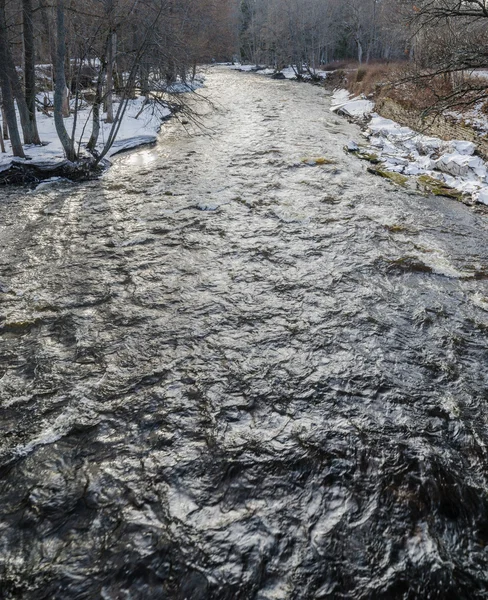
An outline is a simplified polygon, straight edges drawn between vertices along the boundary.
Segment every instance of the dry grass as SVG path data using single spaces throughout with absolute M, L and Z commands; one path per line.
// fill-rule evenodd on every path
M 347 74 L 347 89 L 355 95 L 363 94 L 367 96 L 372 96 L 377 97 L 394 84 L 398 79 L 399 73 L 404 66 L 403 63 L 395 63 L 375 62 L 365 65 L 357 66 Z
M 488 96 L 488 82 L 475 78 L 465 77 L 461 80 L 455 80 L 449 75 L 440 75 L 421 79 L 416 80 L 405 80 L 398 83 L 390 90 L 389 97 L 408 109 L 419 110 L 425 112 L 439 113 L 445 110 L 453 110 L 461 112 L 471 107 Z
M 365 96 L 373 98 L 377 101 L 387 97 L 395 101 L 407 110 L 428 111 L 438 106 L 442 106 L 443 99 L 450 97 L 456 89 L 473 89 L 461 96 L 459 103 L 453 102 L 450 108 L 460 110 L 472 100 L 479 98 L 480 90 L 484 85 L 488 86 L 488 81 L 483 82 L 480 78 L 474 78 L 463 77 L 461 82 L 448 75 L 440 75 L 433 77 L 423 77 L 417 72 L 412 71 L 410 64 L 404 62 L 390 63 L 378 63 L 362 65 L 346 71 L 341 71 L 343 86 L 354 95 L 364 94 Z M 488 112 L 488 100 L 483 108 Z M 335 86 L 339 83 L 334 81 Z
M 340 70 L 341 71 L 345 71 L 357 69 L 359 63 L 349 60 L 337 60 L 320 66 L 322 70 L 332 72 Z

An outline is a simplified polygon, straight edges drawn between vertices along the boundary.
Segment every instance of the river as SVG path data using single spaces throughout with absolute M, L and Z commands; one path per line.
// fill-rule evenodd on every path
M 447 199 L 423 196 L 368 173 L 365 164 L 342 150 L 348 140 L 360 140 L 360 129 L 329 112 L 329 98 L 322 88 L 214 67 L 209 72 L 197 124 L 166 123 L 158 145 L 121 156 L 99 180 L 30 190 L 13 188 L 0 191 L 0 396 L 1 400 L 0 541 L 0 598 L 7 600 L 152 600 L 467 599 L 488 598 L 488 212 Z M 313 167 L 310 158 L 326 158 Z

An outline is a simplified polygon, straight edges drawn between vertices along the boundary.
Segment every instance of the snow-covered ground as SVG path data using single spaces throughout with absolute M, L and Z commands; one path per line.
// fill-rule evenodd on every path
M 331 110 L 353 117 L 371 117 L 365 135 L 371 144 L 368 153 L 380 161 L 382 169 L 408 176 L 428 175 L 480 203 L 488 204 L 488 163 L 475 154 L 476 146 L 473 142 L 458 140 L 445 141 L 438 138 L 424 135 L 374 113 L 374 104 L 363 98 L 351 98 L 347 90 L 337 90 L 333 96 Z
M 332 98 L 332 102 L 331 111 L 350 117 L 359 118 L 363 118 L 370 115 L 374 108 L 374 103 L 363 96 L 356 97 L 352 97 L 348 91 L 344 89 L 340 89 L 335 91 Z
M 150 102 L 143 109 L 144 98 L 140 97 L 130 101 L 115 142 L 109 152 L 108 157 L 125 150 L 156 141 L 163 119 L 171 114 L 170 109 Z M 24 146 L 27 159 L 13 158 L 9 141 L 5 141 L 7 153 L 0 153 L 0 171 L 7 170 L 14 159 L 16 163 L 27 163 L 46 168 L 54 167 L 65 160 L 63 149 L 55 130 L 53 116 L 38 112 L 37 117 L 39 133 L 43 146 Z M 83 147 L 88 141 L 91 134 L 92 126 L 91 107 L 81 109 L 78 113 L 75 138 L 77 147 L 83 151 Z M 103 115 L 99 137 L 98 150 L 102 149 L 112 126 L 103 120 L 107 115 Z M 65 119 L 65 123 L 68 133 L 72 131 L 74 116 Z M 119 104 L 114 104 L 114 114 L 117 110 Z M 137 116 L 142 109 L 141 115 Z
M 171 114 L 170 109 L 150 102 L 143 109 L 144 96 L 130 101 L 115 142 L 109 152 L 107 157 L 112 156 L 118 152 L 156 141 L 163 119 Z M 47 169 L 62 163 L 65 159 L 63 148 L 56 133 L 52 114 L 37 113 L 37 120 L 42 146 L 24 146 L 26 159 L 14 158 L 11 151 L 10 141 L 5 141 L 7 153 L 0 153 L 0 171 L 6 170 L 13 162 L 33 164 Z M 77 146 L 83 151 L 84 144 L 88 142 L 92 128 L 92 120 L 91 107 L 81 109 L 78 113 L 75 138 Z M 103 115 L 100 130 L 98 150 L 102 149 L 112 126 L 103 120 L 107 115 Z M 65 123 L 68 133 L 72 131 L 74 116 L 65 119 Z M 114 114 L 117 110 L 119 104 L 114 104 Z M 140 112 L 143 107 L 141 114 L 137 116 Z
M 196 74 L 194 78 L 190 81 L 183 81 L 179 80 L 172 84 L 168 85 L 162 85 L 158 80 L 153 82 L 153 91 L 159 91 L 170 94 L 180 94 L 184 93 L 193 92 L 200 88 L 204 86 L 205 76 L 202 74 Z
M 279 73 L 283 75 L 287 79 L 292 80 L 296 80 L 297 78 L 296 70 L 291 66 L 285 68 L 279 71 L 270 68 L 262 67 L 258 65 L 246 65 L 238 63 L 231 65 L 227 65 L 232 69 L 233 69 L 245 72 L 255 72 L 262 75 L 275 75 Z M 313 70 L 314 76 L 325 80 L 330 72 L 322 70 Z M 305 80 L 311 79 L 311 75 L 307 72 L 301 73 L 301 78 Z
M 465 109 L 462 113 L 453 110 L 449 111 L 444 114 L 455 122 L 470 126 L 475 130 L 481 134 L 484 135 L 488 134 L 488 116 L 484 111 L 484 102 L 479 102 L 473 106 Z

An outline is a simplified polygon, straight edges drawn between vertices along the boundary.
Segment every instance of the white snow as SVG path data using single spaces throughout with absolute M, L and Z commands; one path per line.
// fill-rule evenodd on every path
M 343 89 L 340 89 L 335 91 L 332 97 L 332 104 L 330 110 L 349 117 L 360 118 L 364 118 L 370 115 L 374 108 L 374 103 L 363 96 L 352 97 L 348 91 Z
M 451 152 L 456 153 L 463 155 L 470 155 L 470 156 L 474 154 L 476 150 L 476 146 L 473 142 L 467 141 L 453 140 L 448 142 L 448 147 Z
M 280 71 L 285 77 L 287 79 L 293 80 L 296 79 L 296 71 L 292 66 L 288 66 Z
M 47 190 L 52 188 L 55 187 L 61 183 L 63 183 L 69 181 L 65 178 L 61 177 L 52 177 L 43 181 L 39 184 L 36 187 L 35 191 L 38 192 L 42 190 Z
M 154 89 L 158 91 L 162 91 L 166 93 L 173 94 L 178 94 L 191 92 L 195 91 L 200 88 L 203 87 L 205 79 L 204 75 L 200 74 L 194 77 L 191 81 L 183 81 L 179 80 L 169 85 L 165 85 L 161 86 L 156 82 Z
M 240 63 L 236 63 L 229 67 L 229 68 L 245 72 L 249 72 L 256 71 L 260 69 L 259 65 L 245 65 Z
M 444 141 L 438 138 L 426 136 L 373 113 L 367 133 L 369 140 L 385 169 L 407 175 L 428 175 L 469 196 L 476 201 L 488 204 L 488 165 L 479 157 L 474 155 L 476 148 L 475 144 L 469 141 L 457 140 Z
M 488 205 L 488 187 L 485 187 L 474 193 L 473 195 L 478 202 Z
M 468 74 L 478 77 L 488 79 L 488 71 L 486 70 L 481 69 L 479 70 L 472 71 Z
M 158 105 L 151 102 L 144 106 L 141 114 L 136 118 L 144 103 L 144 97 L 140 97 L 130 101 L 115 142 L 109 152 L 107 158 L 119 152 L 145 144 L 155 142 L 162 123 L 162 119 L 172 114 L 169 108 Z M 11 149 L 10 142 L 6 141 L 6 154 L 0 153 L 0 171 L 7 170 L 14 159 L 16 163 L 26 163 L 46 168 L 50 168 L 62 163 L 65 159 L 63 149 L 55 130 L 53 116 L 38 112 L 37 117 L 39 133 L 43 146 L 23 146 L 27 159 L 14 158 Z M 83 146 L 88 142 L 92 128 L 92 121 L 91 108 L 87 107 L 79 110 L 75 137 L 76 145 L 83 152 Z M 109 134 L 112 125 L 104 122 L 107 115 L 103 115 L 97 149 L 101 150 Z M 74 116 L 65 119 L 66 129 L 71 133 Z M 115 115 L 119 104 L 114 103 Z
M 336 89 L 333 94 L 331 99 L 332 103 L 332 107 L 337 106 L 339 106 L 349 101 L 351 97 L 351 94 L 345 89 Z
M 410 176 L 427 175 L 444 183 L 478 202 L 488 204 L 488 164 L 479 157 L 475 156 L 476 146 L 473 142 L 462 140 L 454 140 L 444 141 L 438 138 L 421 134 L 390 119 L 384 118 L 373 112 L 375 104 L 363 97 L 352 97 L 347 90 L 342 89 L 334 91 L 330 110 L 346 116 L 364 118 L 370 115 L 370 122 L 366 133 L 371 149 L 381 162 L 384 169 Z M 349 150 L 353 146 L 349 142 Z
M 226 64 L 229 68 L 244 72 L 255 72 L 261 75 L 272 75 L 280 73 L 287 79 L 292 80 L 297 80 L 297 66 L 289 66 L 284 68 L 279 71 L 271 68 L 263 67 L 259 65 L 247 65 L 239 63 L 236 63 L 232 65 Z M 311 69 L 313 76 L 322 79 L 326 79 L 330 72 L 318 69 Z M 301 78 L 305 80 L 311 80 L 312 78 L 305 65 L 302 69 Z

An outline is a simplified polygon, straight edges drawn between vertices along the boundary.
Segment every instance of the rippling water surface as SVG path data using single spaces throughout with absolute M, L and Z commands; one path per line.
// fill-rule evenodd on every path
M 41 189 L 0 191 L 0 393 L 1 397 L 0 560 L 1 599 L 140 600 L 468 599 L 488 597 L 488 408 L 488 213 L 449 200 L 416 195 L 367 173 L 364 164 L 343 152 L 345 142 L 359 138 L 359 130 L 330 113 L 323 89 L 212 68 L 205 93 L 216 105 L 199 104 L 205 128 L 188 133 L 176 121 L 166 126 L 159 146 L 123 156 L 100 181 Z M 316 157 L 331 159 L 332 164 L 309 166 L 301 160 Z

